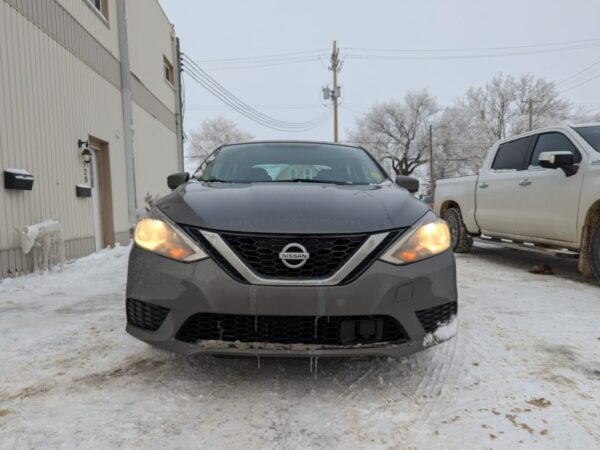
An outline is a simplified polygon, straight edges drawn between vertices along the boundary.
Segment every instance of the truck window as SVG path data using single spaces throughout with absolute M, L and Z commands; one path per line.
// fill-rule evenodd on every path
M 600 152 L 600 126 L 586 126 L 582 127 L 576 127 L 575 130 L 586 140 L 588 144 L 598 152 Z
M 541 153 L 552 151 L 568 151 L 573 154 L 575 163 L 581 162 L 581 155 L 573 143 L 562 133 L 554 132 L 552 133 L 547 133 L 539 135 L 538 139 L 531 158 L 530 166 L 539 166 L 539 157 Z
M 525 161 L 529 148 L 531 137 L 523 138 L 501 144 L 498 149 L 492 166 L 492 170 L 523 170 Z

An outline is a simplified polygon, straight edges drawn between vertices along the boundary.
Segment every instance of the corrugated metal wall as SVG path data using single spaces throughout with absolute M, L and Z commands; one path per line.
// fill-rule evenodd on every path
M 32 266 L 21 256 L 20 241 L 14 227 L 39 222 L 48 218 L 56 218 L 63 224 L 69 257 L 77 257 L 94 251 L 92 203 L 90 199 L 76 198 L 75 185 L 84 182 L 84 168 L 76 141 L 92 136 L 108 143 L 110 152 L 114 224 L 117 238 L 124 239 L 128 234 L 127 204 L 122 112 L 118 55 L 118 41 L 114 0 L 109 1 L 109 27 L 85 0 L 0 0 L 0 171 L 7 168 L 27 169 L 36 177 L 32 192 L 7 190 L 0 186 L 0 276 L 5 276 L 10 272 L 27 272 Z M 145 134 L 158 127 L 169 131 L 175 119 L 161 112 L 172 107 L 159 102 L 146 106 L 143 112 L 152 119 L 135 124 L 137 134 Z M 165 153 L 164 145 L 172 150 L 173 167 L 176 167 L 176 137 L 172 132 L 172 142 L 163 137 L 155 150 Z M 138 91 L 138 97 L 153 95 L 144 85 Z M 166 177 L 165 169 L 156 168 L 156 172 Z M 139 186 L 137 191 L 146 191 L 146 186 Z
M 137 0 L 126 0 L 129 45 L 130 51 L 130 63 L 132 74 L 132 92 L 135 102 L 133 108 L 134 132 L 134 147 L 138 204 L 143 205 L 144 198 L 147 193 L 154 195 L 164 193 L 166 186 L 166 174 L 178 172 L 177 151 L 170 143 L 176 142 L 175 114 L 176 108 L 175 89 L 164 79 L 163 56 L 175 66 L 173 59 L 173 30 L 160 8 L 148 8 L 148 2 L 141 2 Z M 156 26 L 148 27 L 149 22 Z M 161 125 L 156 124 L 157 118 Z

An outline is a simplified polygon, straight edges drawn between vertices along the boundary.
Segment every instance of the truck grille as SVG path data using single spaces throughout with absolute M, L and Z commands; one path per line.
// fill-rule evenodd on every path
M 192 316 L 187 320 L 176 335 L 176 339 L 186 342 L 193 343 L 204 340 L 211 340 L 250 343 L 307 344 L 339 346 L 383 342 L 401 342 L 408 339 L 403 327 L 391 316 L 333 316 L 329 317 L 299 316 L 265 316 L 201 313 Z

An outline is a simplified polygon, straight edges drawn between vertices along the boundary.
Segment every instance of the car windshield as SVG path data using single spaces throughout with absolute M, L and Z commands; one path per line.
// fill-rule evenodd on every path
M 385 173 L 364 150 L 355 147 L 327 144 L 301 143 L 250 143 L 224 146 L 208 158 L 195 173 L 194 177 L 203 181 L 210 181 L 240 183 L 269 182 L 302 182 L 367 185 L 380 183 L 387 179 Z
M 582 127 L 575 127 L 575 129 L 588 143 L 588 144 L 598 152 L 600 152 L 600 126 L 586 126 Z

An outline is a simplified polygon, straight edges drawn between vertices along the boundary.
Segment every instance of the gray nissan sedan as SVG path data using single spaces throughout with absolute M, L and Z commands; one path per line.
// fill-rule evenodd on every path
M 192 177 L 185 172 L 169 176 L 168 183 L 173 192 L 159 200 L 148 216 L 140 220 L 135 231 L 135 242 L 130 255 L 126 296 L 127 332 L 152 345 L 183 354 L 202 353 L 256 356 L 342 356 L 375 355 L 398 357 L 446 340 L 456 334 L 457 295 L 455 265 L 448 226 L 412 195 L 418 188 L 418 180 L 401 176 L 392 181 L 378 163 L 363 148 L 326 143 L 292 142 L 255 142 L 222 146 L 207 158 Z

